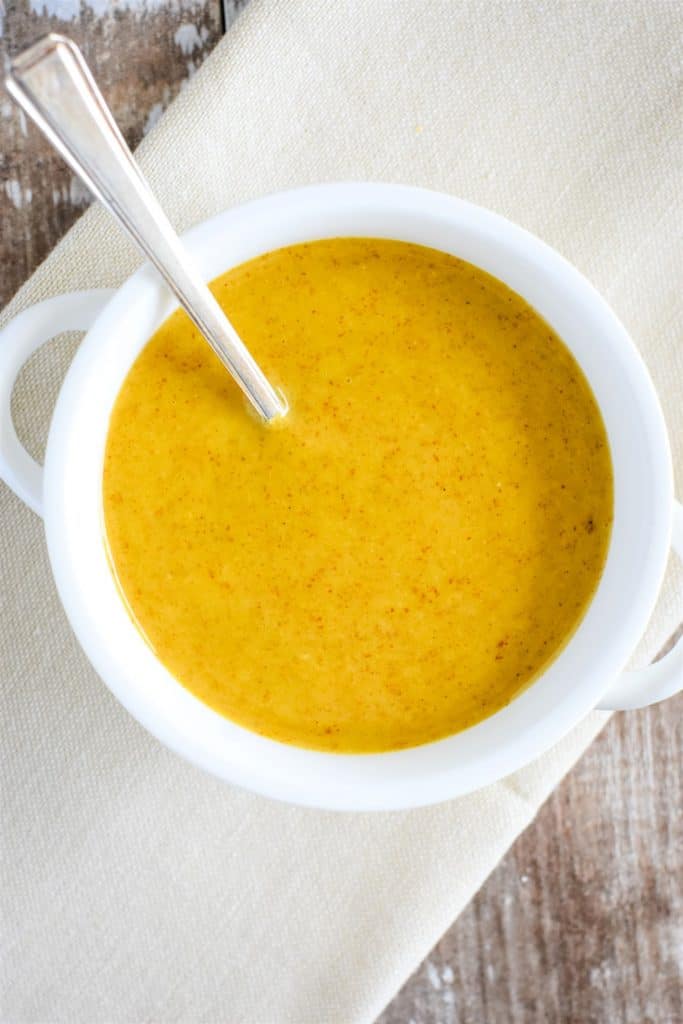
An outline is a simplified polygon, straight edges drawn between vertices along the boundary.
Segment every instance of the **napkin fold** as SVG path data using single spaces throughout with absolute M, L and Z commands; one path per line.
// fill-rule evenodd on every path
M 51 580 L 40 521 L 3 487 L 1 509 L 3 740 L 3 1020 L 89 1024 L 141 1021 L 322 1024 L 371 1021 L 453 920 L 608 717 L 595 712 L 542 759 L 485 791 L 433 808 L 402 813 L 338 815 L 275 804 L 212 779 L 165 750 L 119 706 L 94 674 L 71 634 Z M 552 243 L 594 282 L 629 327 L 656 382 L 671 433 L 679 489 L 683 480 L 683 353 L 675 335 L 683 318 L 677 227 L 683 142 L 678 91 L 683 6 L 655 0 L 604 2 L 446 2 L 253 0 L 139 149 L 140 163 L 179 230 L 245 199 L 295 185 L 345 179 L 400 181 L 446 191 L 499 211 Z M 33 302 L 67 290 L 120 284 L 138 264 L 139 256 L 97 205 L 66 236 L 4 312 L 2 323 Z M 36 357 L 40 373 L 27 374 L 15 400 L 15 416 L 36 445 L 73 346 L 55 346 Z M 635 662 L 651 659 L 683 616 L 682 572 L 672 565 L 656 612 Z

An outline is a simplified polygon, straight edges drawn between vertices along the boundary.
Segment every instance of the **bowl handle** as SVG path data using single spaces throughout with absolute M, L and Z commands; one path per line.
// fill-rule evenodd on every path
M 611 710 L 625 710 L 641 708 L 658 702 L 674 695 L 683 689 L 683 636 L 681 636 L 667 654 L 654 663 L 642 669 L 624 672 L 608 690 L 601 700 L 596 706 L 600 709 Z M 672 548 L 683 561 L 683 505 L 675 500 L 673 521 Z
M 42 468 L 29 454 L 18 439 L 11 415 L 11 396 L 19 372 L 31 354 L 49 340 L 66 331 L 87 331 L 115 292 L 109 289 L 97 289 L 66 294 L 51 298 L 30 307 L 16 316 L 0 334 L 0 477 L 37 515 L 42 515 Z

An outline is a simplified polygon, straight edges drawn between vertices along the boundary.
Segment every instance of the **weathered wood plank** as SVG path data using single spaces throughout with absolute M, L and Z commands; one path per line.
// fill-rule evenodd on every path
M 135 147 L 221 36 L 220 0 L 128 0 L 124 6 L 117 3 L 89 5 L 79 0 L 31 0 L 30 9 L 27 3 L 10 3 L 5 20 L 5 35 L 0 41 L 0 58 L 17 53 L 48 31 L 60 31 L 73 37 L 83 51 L 128 142 Z M 37 130 L 3 93 L 0 97 L 0 250 L 3 256 L 3 271 L 0 277 L 0 305 L 4 305 L 88 205 L 90 195 Z M 93 9 L 105 11 L 96 17 Z M 240 5 L 233 1 L 232 11 Z
M 646 1024 L 681 1024 L 683 1020 L 683 711 L 683 695 L 643 711 L 618 714 L 553 795 L 464 912 L 381 1016 L 377 1024 Z

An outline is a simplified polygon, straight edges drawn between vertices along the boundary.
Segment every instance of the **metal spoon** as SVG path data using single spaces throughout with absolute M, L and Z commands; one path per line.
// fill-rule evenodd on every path
M 193 265 L 135 162 L 77 46 L 69 39 L 58 34 L 49 34 L 14 59 L 5 86 L 12 97 L 38 125 L 50 141 L 95 195 L 123 226 L 165 279 L 186 311 L 263 419 L 268 421 L 287 412 L 287 404 L 268 381 Z

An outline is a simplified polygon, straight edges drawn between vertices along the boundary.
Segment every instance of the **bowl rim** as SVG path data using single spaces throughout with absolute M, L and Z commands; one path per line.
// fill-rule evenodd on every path
M 280 192 L 236 206 L 195 226 L 182 237 L 206 277 L 213 277 L 218 242 L 231 252 L 266 252 L 287 243 L 267 243 L 280 230 L 294 241 L 362 232 L 326 231 L 324 224 L 357 219 L 376 228 L 392 219 L 404 226 L 382 237 L 402 237 L 442 226 L 451 245 L 481 253 L 481 266 L 498 251 L 516 256 L 511 274 L 529 275 L 542 305 L 546 291 L 555 286 L 569 297 L 566 314 L 600 341 L 581 358 L 603 360 L 601 373 L 619 382 L 618 404 L 629 403 L 629 416 L 638 422 L 629 443 L 641 475 L 624 473 L 628 486 L 617 506 L 615 465 L 615 521 L 605 573 L 586 615 L 565 648 L 535 682 L 505 708 L 462 733 L 421 747 L 381 754 L 343 755 L 303 750 L 257 736 L 214 713 L 185 690 L 156 659 L 127 614 L 107 566 L 108 586 L 102 576 L 104 526 L 94 487 L 101 493 L 101 457 L 109 411 L 122 377 L 123 349 L 132 355 L 125 370 L 154 329 L 177 305 L 149 265 L 143 266 L 117 290 L 84 338 L 62 385 L 49 431 L 44 478 L 45 524 L 49 557 L 60 597 L 78 640 L 106 685 L 135 718 L 168 747 L 211 773 L 269 797 L 309 806 L 345 810 L 391 810 L 435 803 L 480 788 L 522 767 L 560 739 L 591 710 L 624 666 L 645 629 L 661 586 L 670 544 L 673 500 L 673 475 L 667 433 L 656 393 L 640 355 L 621 323 L 589 282 L 553 248 L 501 216 L 451 196 L 409 186 L 375 183 L 333 183 Z M 606 419 L 613 458 L 622 441 L 611 435 L 604 405 L 613 403 L 607 383 L 598 402 Z M 612 592 L 602 606 L 599 601 L 609 569 Z M 597 379 L 579 359 L 594 390 Z M 581 670 L 577 679 L 571 676 L 572 657 Z M 144 329 L 131 319 L 136 312 L 147 325 Z M 637 504 L 637 511 L 626 510 L 626 497 Z M 242 261 L 227 257 L 223 270 Z M 617 593 L 617 585 L 630 587 L 627 595 Z M 605 608 L 613 609 L 607 631 Z M 111 603 L 113 588 L 119 611 Z

